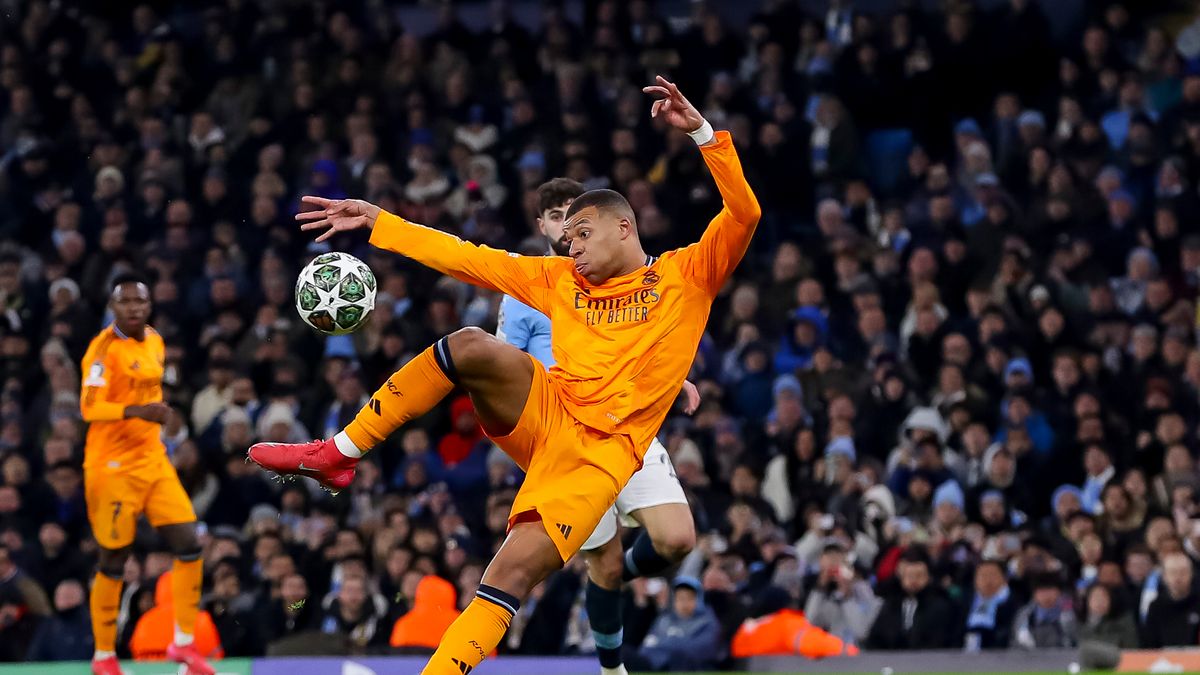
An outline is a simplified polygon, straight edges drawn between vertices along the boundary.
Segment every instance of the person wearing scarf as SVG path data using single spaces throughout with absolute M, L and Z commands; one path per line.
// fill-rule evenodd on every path
M 966 614 L 965 638 L 964 646 L 969 652 L 984 649 L 1001 649 L 1009 646 L 1011 628 L 1017 607 L 1008 587 L 1003 562 L 996 560 L 983 560 L 976 568 L 973 593 Z

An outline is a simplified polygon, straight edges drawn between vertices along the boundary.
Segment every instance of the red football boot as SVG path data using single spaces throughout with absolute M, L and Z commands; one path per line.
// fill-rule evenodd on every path
M 300 476 L 313 478 L 331 492 L 336 494 L 350 485 L 354 478 L 358 459 L 348 457 L 340 452 L 331 438 L 299 444 L 264 442 L 253 445 L 248 452 L 249 459 L 265 469 L 283 476 Z
M 118 659 L 114 656 L 109 657 L 91 662 L 93 675 L 123 675 L 123 671 L 120 667 Z
M 167 657 L 171 660 L 186 666 L 186 675 L 215 675 L 215 670 L 197 650 L 194 644 L 182 646 L 171 643 L 167 649 Z

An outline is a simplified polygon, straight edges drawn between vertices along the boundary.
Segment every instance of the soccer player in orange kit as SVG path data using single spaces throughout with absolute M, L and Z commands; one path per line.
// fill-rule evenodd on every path
M 610 190 L 587 191 L 569 206 L 565 231 L 570 257 L 527 257 L 465 243 L 454 236 L 408 222 L 364 201 L 304 197 L 319 210 L 298 214 L 305 230 L 328 228 L 317 241 L 343 231 L 370 228 L 372 244 L 402 254 L 457 279 L 511 295 L 551 318 L 556 365 L 548 371 L 534 358 L 475 327 L 444 337 L 393 375 L 349 425 L 332 439 L 302 444 L 257 443 L 248 455 L 262 467 L 281 474 L 310 476 L 335 491 L 352 482 L 358 457 L 408 421 L 427 412 L 458 385 L 468 391 L 487 434 L 527 472 L 512 508 L 507 538 L 488 567 L 474 599 L 448 630 L 424 671 L 428 675 L 466 675 L 496 648 L 523 599 L 531 589 L 575 554 L 633 474 L 679 392 L 705 328 L 713 299 L 747 250 L 761 210 L 745 178 L 729 133 L 715 131 L 673 84 L 661 77 L 644 91 L 657 97 L 650 113 L 695 139 L 725 203 L 697 243 L 654 258 L 642 250 L 632 209 L 622 196 Z
M 91 592 L 90 607 L 96 650 L 92 665 L 93 675 L 120 675 L 121 669 L 115 655 L 116 624 L 125 564 L 134 541 L 137 517 L 144 512 L 176 557 L 172 573 L 176 638 L 167 651 L 167 657 L 186 666 L 186 675 L 213 675 L 214 671 L 193 644 L 202 580 L 201 548 L 197 537 L 194 510 L 160 439 L 161 427 L 172 410 L 163 401 L 162 383 L 165 348 L 162 337 L 147 324 L 151 309 L 149 286 L 134 275 L 114 279 L 109 305 L 115 320 L 91 341 L 82 363 L 81 413 L 89 426 L 85 447 L 85 495 L 90 523 L 100 550 L 98 569 Z

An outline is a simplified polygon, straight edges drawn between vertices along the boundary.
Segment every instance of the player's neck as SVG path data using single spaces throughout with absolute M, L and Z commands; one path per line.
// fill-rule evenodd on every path
M 639 245 L 635 250 L 631 250 L 622 262 L 623 263 L 620 269 L 614 276 L 623 276 L 634 272 L 647 265 L 648 257 Z
M 114 323 L 113 325 L 115 333 L 121 338 L 130 338 L 140 342 L 144 340 L 146 333 L 146 326 L 143 325 L 135 329 L 125 330 L 118 324 Z

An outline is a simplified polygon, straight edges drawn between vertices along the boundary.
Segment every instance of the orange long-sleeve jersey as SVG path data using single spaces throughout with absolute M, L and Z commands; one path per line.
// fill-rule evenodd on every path
M 160 436 L 161 425 L 135 418 L 125 419 L 125 407 L 161 401 L 165 347 L 162 337 L 149 326 L 142 341 L 121 335 L 113 324 L 101 331 L 91 342 L 82 362 L 83 379 L 81 397 L 81 410 L 84 421 L 90 423 L 85 446 L 85 468 L 106 465 L 110 468 L 135 469 L 163 456 L 166 452 Z
M 681 388 L 706 325 L 713 298 L 744 255 L 762 210 L 746 180 L 729 133 L 718 131 L 715 142 L 700 148 L 725 204 L 696 244 L 647 259 L 645 266 L 628 274 L 593 285 L 576 273 L 572 259 L 564 257 L 527 257 L 468 243 L 452 235 L 411 223 L 384 211 L 375 222 L 371 244 L 396 252 L 465 282 L 508 294 L 550 317 L 556 363 L 548 373 L 559 385 L 570 413 L 583 424 L 609 434 L 627 434 L 638 448 L 646 448 L 660 427 Z

